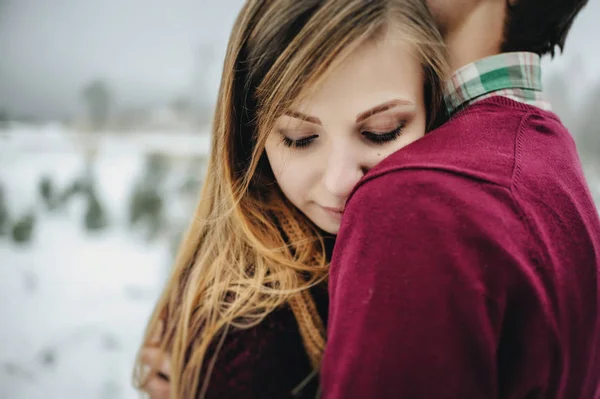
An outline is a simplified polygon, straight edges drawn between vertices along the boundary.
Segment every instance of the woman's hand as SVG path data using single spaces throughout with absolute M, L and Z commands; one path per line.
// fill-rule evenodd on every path
M 149 376 L 147 381 L 142 388 L 143 391 L 149 394 L 151 399 L 169 399 L 170 383 L 170 360 L 168 354 L 163 353 L 159 348 L 151 347 L 146 347 L 142 349 L 141 358 L 144 365 L 157 371 Z
M 148 379 L 141 389 L 150 395 L 150 399 L 169 399 L 170 389 L 170 358 L 168 354 L 162 351 L 159 347 L 160 343 L 160 339 L 164 331 L 164 324 L 161 320 L 158 324 L 156 333 L 152 336 L 147 346 L 142 349 L 141 356 L 142 363 L 149 369 L 156 371 L 149 375 Z

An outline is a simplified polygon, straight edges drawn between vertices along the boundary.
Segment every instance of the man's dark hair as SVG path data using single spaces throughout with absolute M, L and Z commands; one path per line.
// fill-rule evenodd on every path
M 542 55 L 549 54 L 554 56 L 556 47 L 563 51 L 568 33 L 577 14 L 587 4 L 588 0 L 518 0 L 511 6 L 508 0 L 508 13 L 502 47 L 502 52 L 521 51 L 529 51 Z

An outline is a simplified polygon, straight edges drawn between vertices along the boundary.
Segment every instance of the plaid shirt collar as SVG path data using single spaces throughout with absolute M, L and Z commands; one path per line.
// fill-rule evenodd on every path
M 542 91 L 540 57 L 536 53 L 522 52 L 514 52 L 491 56 L 467 65 L 456 71 L 446 83 L 444 98 L 447 109 L 450 115 L 465 107 L 483 99 L 495 96 L 504 96 L 519 102 L 535 106 L 547 110 L 551 110 L 550 104 L 544 97 Z

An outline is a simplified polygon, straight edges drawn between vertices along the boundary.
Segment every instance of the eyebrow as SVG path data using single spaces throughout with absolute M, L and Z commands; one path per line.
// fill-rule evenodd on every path
M 362 113 L 357 116 L 356 123 L 359 123 L 367 119 L 376 114 L 384 112 L 392 108 L 400 106 L 413 106 L 414 104 L 407 100 L 397 99 L 392 100 L 376 106 Z
M 323 125 L 320 119 L 316 117 L 306 115 L 299 112 L 288 110 L 285 114 L 290 117 L 295 118 L 311 123 L 319 125 Z
M 399 99 L 395 99 L 381 104 L 374 107 L 358 115 L 356 119 L 356 123 L 359 123 L 372 116 L 386 111 L 392 108 L 399 106 L 410 106 L 415 105 L 411 102 L 406 100 Z M 285 115 L 311 123 L 318 125 L 323 125 L 320 119 L 316 117 L 310 116 L 296 111 L 288 110 Z

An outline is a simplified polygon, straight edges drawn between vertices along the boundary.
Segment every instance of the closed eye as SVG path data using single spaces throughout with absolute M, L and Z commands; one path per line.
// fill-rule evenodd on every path
M 385 132 L 383 133 L 367 131 L 362 131 L 361 133 L 366 139 L 375 144 L 384 144 L 396 140 L 402 133 L 405 124 L 403 121 L 398 127 L 391 131 Z M 297 139 L 292 139 L 282 134 L 282 140 L 285 147 L 302 149 L 308 147 L 315 139 L 319 137 L 318 135 L 314 135 Z
M 382 144 L 390 142 L 396 140 L 402 133 L 405 123 L 403 122 L 395 129 L 391 131 L 383 133 L 378 133 L 366 131 L 360 132 L 364 137 L 370 141 L 376 144 Z
M 295 140 L 287 137 L 288 136 L 283 135 L 283 144 L 288 147 L 293 148 L 304 148 L 311 144 L 318 136 L 319 135 L 314 135 Z

